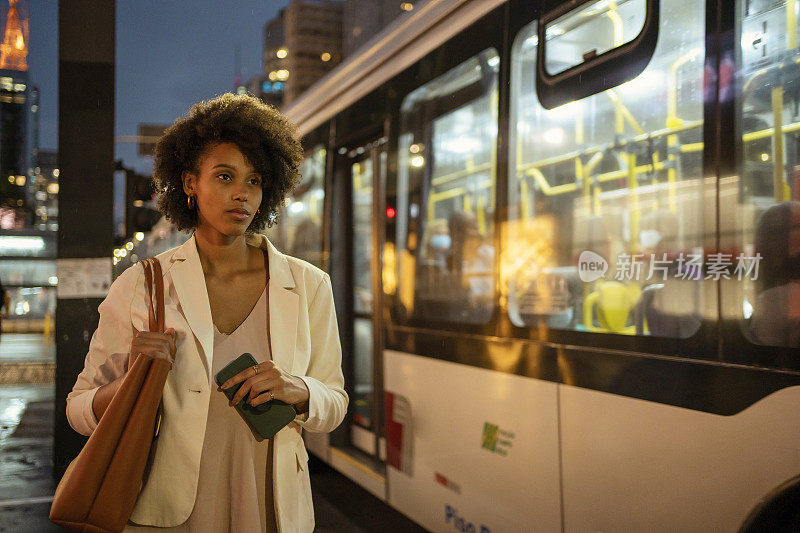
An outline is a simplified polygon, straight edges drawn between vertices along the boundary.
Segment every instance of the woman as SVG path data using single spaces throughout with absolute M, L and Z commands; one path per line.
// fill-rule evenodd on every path
M 184 244 L 156 256 L 163 268 L 166 332 L 147 332 L 147 307 L 143 268 L 135 264 L 118 277 L 100 307 L 100 323 L 92 338 L 84 368 L 67 400 L 67 417 L 73 429 L 87 436 L 95 429 L 134 358 L 139 353 L 171 360 L 172 366 L 163 393 L 163 419 L 151 452 L 151 461 L 126 531 L 312 531 L 314 524 L 306 455 L 300 431 L 327 432 L 340 425 L 349 403 L 343 385 L 341 354 L 329 275 L 308 263 L 281 253 L 258 231 L 273 221 L 284 198 L 297 182 L 302 150 L 290 124 L 276 110 L 251 97 L 227 94 L 193 106 L 186 118 L 178 118 L 156 144 L 154 177 L 161 210 L 178 229 L 194 229 L 194 235 Z M 298 417 L 272 439 L 258 441 L 232 406 L 244 397 L 254 406 L 275 399 L 295 405 Z M 258 364 L 231 378 L 223 387 L 243 383 L 231 405 L 214 380 L 215 373 L 244 352 L 252 353 Z M 265 327 L 270 320 L 271 356 Z

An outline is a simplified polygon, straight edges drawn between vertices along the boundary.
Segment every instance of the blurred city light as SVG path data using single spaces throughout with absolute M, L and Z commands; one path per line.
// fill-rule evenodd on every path
M 0 251 L 11 250 L 42 250 L 45 246 L 43 237 L 0 236 Z

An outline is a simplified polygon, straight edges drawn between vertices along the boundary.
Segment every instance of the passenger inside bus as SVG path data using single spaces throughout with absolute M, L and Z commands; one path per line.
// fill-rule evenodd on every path
M 415 313 L 422 318 L 434 318 L 454 321 L 485 322 L 491 314 L 493 307 L 493 296 L 494 248 L 485 242 L 485 237 L 480 233 L 477 217 L 470 212 L 453 211 L 446 221 L 439 219 L 432 221 L 426 230 L 416 268 L 415 303 Z
M 461 284 L 464 289 L 468 290 L 471 297 L 476 300 L 491 298 L 493 290 L 492 286 L 494 263 L 494 248 L 485 242 L 479 230 L 477 218 L 473 213 L 462 211 L 454 211 L 448 218 L 448 227 L 451 239 L 451 251 L 446 260 L 448 270 L 462 279 Z
M 643 287 L 636 309 L 636 333 L 641 335 L 646 332 L 654 336 L 678 338 L 690 337 L 698 328 L 701 322 L 700 309 L 700 282 L 692 276 L 682 276 L 677 272 L 679 249 L 677 238 L 679 226 L 678 217 L 668 209 L 660 209 L 643 216 L 640 222 L 640 242 L 650 283 Z
M 294 234 L 290 251 L 290 254 L 316 265 L 320 264 L 321 254 L 320 246 L 321 240 L 321 229 L 317 223 L 310 217 L 306 217 L 298 223 L 294 230 Z
M 775 346 L 800 347 L 800 201 L 786 201 L 770 207 L 760 218 L 756 231 L 756 250 L 761 256 L 758 278 L 761 291 L 756 300 L 749 324 L 750 332 L 759 344 Z
M 432 265 L 443 271 L 446 269 L 447 261 L 447 257 L 451 249 L 451 240 L 446 220 L 438 219 L 429 222 L 422 246 L 423 255 L 420 259 L 420 264 Z

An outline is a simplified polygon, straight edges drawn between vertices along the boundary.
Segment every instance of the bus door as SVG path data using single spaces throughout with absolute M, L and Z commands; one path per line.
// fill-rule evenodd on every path
M 382 437 L 382 350 L 380 312 L 380 259 L 376 250 L 381 250 L 382 198 L 380 191 L 384 179 L 386 155 L 384 147 L 386 138 L 382 137 L 364 142 L 338 147 L 335 172 L 336 188 L 343 198 L 337 204 L 342 210 L 336 221 L 344 226 L 334 237 L 341 246 L 337 263 L 344 280 L 341 295 L 345 320 L 339 325 L 343 344 L 343 362 L 347 391 L 350 396 L 347 436 L 343 440 L 359 459 L 365 459 L 372 470 L 382 471 L 385 457 L 385 443 Z

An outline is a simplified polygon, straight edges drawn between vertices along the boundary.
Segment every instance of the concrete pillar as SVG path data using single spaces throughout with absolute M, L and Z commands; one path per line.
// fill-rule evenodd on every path
M 108 274 L 110 278 L 113 243 L 112 209 L 113 205 L 115 61 L 115 0 L 59 0 L 59 131 L 58 138 L 59 170 L 59 210 L 58 259 L 108 258 Z M 54 452 L 54 475 L 59 480 L 69 462 L 78 454 L 86 439 L 69 428 L 65 413 L 66 398 L 83 366 L 91 337 L 97 326 L 99 317 L 97 309 L 103 298 L 98 296 L 63 298 L 61 278 L 56 311 L 56 333 L 57 353 Z

